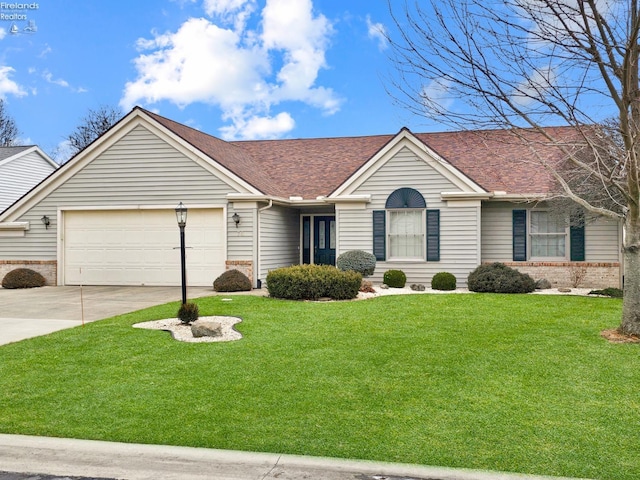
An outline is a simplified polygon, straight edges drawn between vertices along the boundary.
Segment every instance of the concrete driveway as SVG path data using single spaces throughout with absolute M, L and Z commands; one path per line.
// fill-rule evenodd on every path
M 0 288 L 0 345 L 50 333 L 55 331 L 80 325 L 84 322 L 90 322 L 181 299 L 181 287 L 129 287 L 107 286 L 86 286 L 81 288 L 76 286 L 46 286 L 41 288 L 23 289 L 8 289 Z M 188 298 L 196 298 L 216 294 L 211 287 L 189 287 L 187 291 Z

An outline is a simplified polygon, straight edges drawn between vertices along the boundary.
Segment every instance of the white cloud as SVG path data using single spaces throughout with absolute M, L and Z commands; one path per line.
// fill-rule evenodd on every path
M 0 28 L 0 40 L 4 39 L 5 35 L 6 37 L 7 32 L 4 28 Z
M 57 85 L 62 87 L 67 88 L 69 87 L 69 83 L 66 81 L 62 79 L 55 79 L 53 78 L 53 74 L 47 70 L 45 70 L 42 75 L 45 80 L 49 83 Z
M 221 136 L 225 139 L 229 140 L 242 139 L 269 139 L 276 138 L 292 130 L 295 126 L 295 121 L 288 112 L 281 112 L 274 117 L 253 115 L 249 117 L 242 116 L 234 119 L 233 125 L 220 128 Z
M 450 91 L 452 84 L 451 80 L 440 79 L 431 81 L 428 85 L 423 87 L 421 94 L 422 103 L 427 109 L 435 111 L 447 111 L 454 102 L 453 94 Z
M 83 87 L 74 87 L 69 84 L 66 80 L 60 78 L 56 79 L 50 71 L 46 70 L 42 74 L 42 76 L 48 83 L 59 86 L 63 88 L 66 88 L 70 90 L 75 93 L 85 93 L 89 90 Z M 35 69 L 33 70 L 29 69 L 29 73 L 35 73 Z
M 2 66 L 0 69 L 0 97 L 3 98 L 9 94 L 14 95 L 20 97 L 27 95 L 27 92 L 17 83 L 9 78 L 11 74 L 15 71 L 12 67 Z
M 253 135 L 263 138 L 281 135 L 294 128 L 295 122 L 289 112 L 271 113 L 272 109 L 283 102 L 301 102 L 318 108 L 328 115 L 340 110 L 341 99 L 329 88 L 316 85 L 319 71 L 326 67 L 325 53 L 332 30 L 330 22 L 322 15 L 314 14 L 311 0 L 267 0 L 263 10 L 256 12 L 256 0 L 205 0 L 204 7 L 207 14 L 223 23 L 235 16 L 232 26 L 219 25 L 205 18 L 192 18 L 183 23 L 177 31 L 161 34 L 153 33 L 153 39 L 140 39 L 137 45 L 141 53 L 134 61 L 138 78 L 126 83 L 120 105 L 127 110 L 140 101 L 151 105 L 164 99 L 183 107 L 196 101 L 219 106 L 223 112 L 223 119 L 233 123 L 222 130 L 227 137 L 248 138 Z M 262 20 L 255 29 L 247 28 L 247 19 L 251 15 L 256 20 L 259 12 Z
M 512 94 L 512 98 L 515 103 L 522 106 L 530 105 L 534 103 L 539 99 L 543 99 L 550 90 L 553 89 L 557 79 L 556 71 L 550 67 L 534 70 L 531 75 L 517 86 Z
M 367 15 L 366 20 L 368 31 L 368 37 L 373 40 L 377 41 L 379 50 L 385 50 L 388 46 L 388 40 L 385 26 L 381 23 L 373 23 L 369 15 Z
M 203 6 L 208 16 L 212 17 L 216 17 L 226 24 L 233 24 L 236 31 L 243 30 L 249 17 L 256 9 L 256 0 L 205 0 Z

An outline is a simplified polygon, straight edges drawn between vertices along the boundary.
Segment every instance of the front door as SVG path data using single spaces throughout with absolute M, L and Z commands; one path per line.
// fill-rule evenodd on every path
M 336 257 L 336 229 L 335 216 L 314 216 L 314 259 L 313 263 L 323 265 L 335 265 Z

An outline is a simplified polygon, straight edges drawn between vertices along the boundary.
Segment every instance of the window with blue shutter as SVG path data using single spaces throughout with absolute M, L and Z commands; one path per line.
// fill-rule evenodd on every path
M 373 212 L 373 253 L 378 261 L 384 261 L 386 258 L 386 210 L 377 210 Z
M 440 261 L 440 210 L 426 210 L 426 224 L 427 222 L 426 231 L 427 232 L 426 239 L 426 253 L 427 261 Z
M 527 261 L 527 214 L 526 210 L 513 210 L 513 221 L 512 219 L 513 227 L 513 261 Z

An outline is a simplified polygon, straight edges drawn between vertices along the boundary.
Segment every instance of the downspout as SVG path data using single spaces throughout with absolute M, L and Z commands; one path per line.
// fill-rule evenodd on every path
M 258 282 L 260 282 L 260 287 L 262 286 L 259 278 L 257 278 L 259 276 L 261 260 L 261 241 L 260 228 L 260 217 L 262 212 L 272 208 L 273 204 L 273 199 L 269 199 L 269 204 L 257 210 L 256 227 L 256 248 L 257 252 L 256 261 L 256 267 L 255 272 L 256 276 L 256 286 L 258 286 Z

